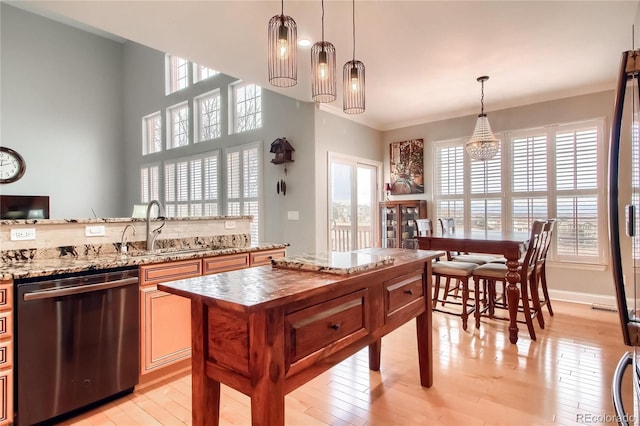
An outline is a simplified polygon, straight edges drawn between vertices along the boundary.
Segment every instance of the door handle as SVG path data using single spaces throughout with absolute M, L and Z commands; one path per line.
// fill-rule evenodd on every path
M 135 277 L 103 283 L 84 285 L 57 289 L 35 291 L 33 292 L 25 293 L 23 297 L 24 301 L 29 301 L 67 296 L 102 290 L 126 286 L 138 283 L 138 278 Z

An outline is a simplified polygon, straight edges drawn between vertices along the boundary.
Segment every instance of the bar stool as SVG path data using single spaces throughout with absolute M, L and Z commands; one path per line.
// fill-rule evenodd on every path
M 548 237 L 550 224 L 546 221 L 535 221 L 532 225 L 528 248 L 519 268 L 519 279 L 518 283 L 521 296 L 518 311 L 524 313 L 524 320 L 517 321 L 526 324 L 532 340 L 537 340 L 533 323 L 533 317 L 540 316 L 541 308 L 537 290 L 535 286 L 535 273 L 536 265 Z M 489 263 L 476 268 L 473 272 L 475 292 L 479 291 L 481 281 L 484 281 L 487 289 L 487 301 L 485 307 L 481 310 L 479 300 L 475 299 L 475 319 L 476 327 L 479 328 L 481 315 L 485 312 L 489 312 L 488 318 L 506 320 L 510 318 L 495 317 L 495 307 L 508 309 L 504 293 L 501 299 L 496 298 L 496 283 L 501 281 L 506 287 L 506 274 L 508 270 L 506 265 L 501 263 Z

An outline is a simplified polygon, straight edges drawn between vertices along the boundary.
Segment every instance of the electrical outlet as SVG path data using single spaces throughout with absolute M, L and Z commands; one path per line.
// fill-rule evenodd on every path
M 299 220 L 299 211 L 288 211 L 288 220 Z
M 226 221 L 225 222 L 225 229 L 235 229 L 236 227 L 236 222 L 232 220 L 228 220 Z
M 105 236 L 105 226 L 103 225 L 94 225 L 92 226 L 86 226 L 85 229 L 85 236 L 90 237 L 101 236 Z
M 36 240 L 36 228 L 19 228 L 17 229 L 11 229 L 11 233 L 10 238 L 13 241 L 17 241 Z

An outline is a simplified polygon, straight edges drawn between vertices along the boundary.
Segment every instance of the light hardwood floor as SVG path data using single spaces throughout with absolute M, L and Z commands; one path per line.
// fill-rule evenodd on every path
M 555 317 L 547 317 L 546 330 L 537 329 L 538 341 L 532 341 L 521 324 L 518 345 L 509 344 L 507 322 L 483 319 L 480 332 L 470 327 L 468 332 L 462 330 L 459 317 L 434 312 L 434 386 L 428 390 L 419 385 L 414 321 L 383 338 L 382 363 L 380 372 L 369 372 L 367 349 L 363 350 L 286 396 L 286 425 L 383 425 L 596 424 L 612 418 L 588 416 L 613 416 L 611 397 L 611 377 L 618 360 L 628 348 L 623 345 L 617 313 L 590 309 L 588 305 L 554 302 Z M 182 425 L 191 423 L 190 375 L 183 375 L 143 389 L 67 421 L 65 425 Z M 249 398 L 223 385 L 220 425 L 250 425 Z M 625 376 L 625 404 L 631 408 L 631 379 Z

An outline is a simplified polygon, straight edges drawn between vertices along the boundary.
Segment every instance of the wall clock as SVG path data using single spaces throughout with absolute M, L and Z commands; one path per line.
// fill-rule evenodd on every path
M 23 176 L 26 170 L 26 164 L 23 157 L 19 153 L 12 149 L 5 147 L 0 147 L 0 184 L 3 184 L 15 182 Z

